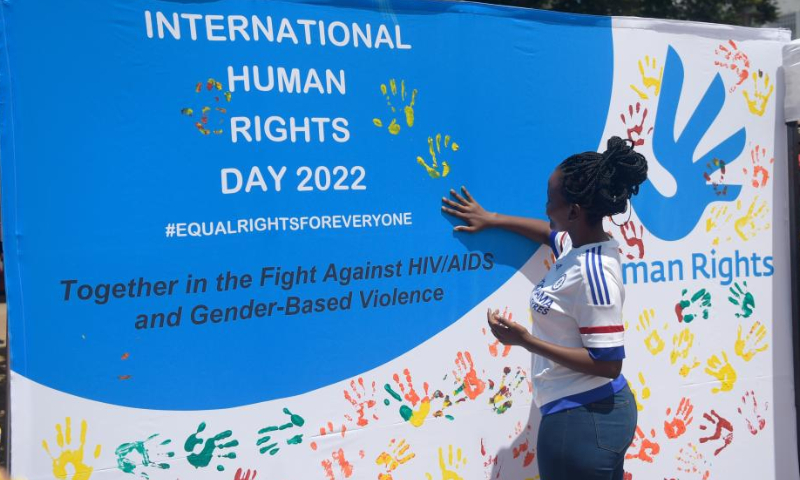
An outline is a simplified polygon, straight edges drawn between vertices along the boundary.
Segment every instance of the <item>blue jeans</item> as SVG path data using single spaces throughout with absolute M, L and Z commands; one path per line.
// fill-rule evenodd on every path
M 546 415 L 542 418 L 538 433 L 537 454 L 541 480 L 623 480 L 623 463 L 626 452 L 634 436 L 637 423 L 637 410 L 635 400 L 627 384 L 623 389 L 611 396 L 587 405 Z

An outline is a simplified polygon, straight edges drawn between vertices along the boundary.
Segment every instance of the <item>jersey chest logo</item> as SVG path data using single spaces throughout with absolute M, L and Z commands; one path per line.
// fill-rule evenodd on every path
M 555 291 L 561 288 L 564 284 L 566 280 L 566 274 L 564 274 L 560 277 L 559 277 L 553 285 L 552 288 Z
M 546 294 L 541 287 L 543 284 L 539 284 L 531 295 L 530 303 L 530 307 L 532 311 L 544 315 L 548 314 L 553 303 L 553 299 Z

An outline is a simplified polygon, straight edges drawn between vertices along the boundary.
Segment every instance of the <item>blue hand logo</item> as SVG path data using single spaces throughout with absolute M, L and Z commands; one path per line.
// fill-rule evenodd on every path
M 699 143 L 710 128 L 722 109 L 726 93 L 721 77 L 717 74 L 706 91 L 681 134 L 675 140 L 675 120 L 684 78 L 683 64 L 676 51 L 669 46 L 666 61 L 653 138 L 653 152 L 657 160 L 675 179 L 678 188 L 673 196 L 667 198 L 658 192 L 650 180 L 646 181 L 633 201 L 640 219 L 651 233 L 664 240 L 678 240 L 689 234 L 699 222 L 706 207 L 714 201 L 734 201 L 741 191 L 741 185 L 717 185 L 716 189 L 708 183 L 705 177 L 707 165 L 715 165 L 716 169 L 735 160 L 745 148 L 746 128 L 742 128 L 702 156 L 696 163 L 692 161 Z

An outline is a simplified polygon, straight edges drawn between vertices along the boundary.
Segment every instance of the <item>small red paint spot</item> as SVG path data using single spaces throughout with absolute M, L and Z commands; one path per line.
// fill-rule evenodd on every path
M 130 356 L 131 355 L 127 352 L 121 356 L 121 360 L 127 360 Z
M 120 380 L 127 380 L 133 377 L 130 375 L 121 375 L 117 378 Z
M 316 442 L 311 442 L 310 446 L 312 450 L 316 451 L 317 450 L 317 446 Z
M 361 459 L 365 458 L 365 452 L 364 450 L 360 450 L 359 453 Z

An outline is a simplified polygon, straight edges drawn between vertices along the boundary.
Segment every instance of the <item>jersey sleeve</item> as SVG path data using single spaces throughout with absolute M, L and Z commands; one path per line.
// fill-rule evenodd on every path
M 571 247 L 571 240 L 567 232 L 551 231 L 549 238 L 550 242 L 549 243 L 555 257 L 558 258 L 567 250 Z
M 619 279 L 613 267 L 619 262 L 614 258 L 603 256 L 602 246 L 597 246 L 588 250 L 583 257 L 581 264 L 582 288 L 576 289 L 576 296 L 573 306 L 574 314 L 584 347 L 588 350 L 591 357 L 597 360 L 620 360 L 625 357 L 624 346 L 624 324 L 622 318 L 622 308 L 624 293 Z

